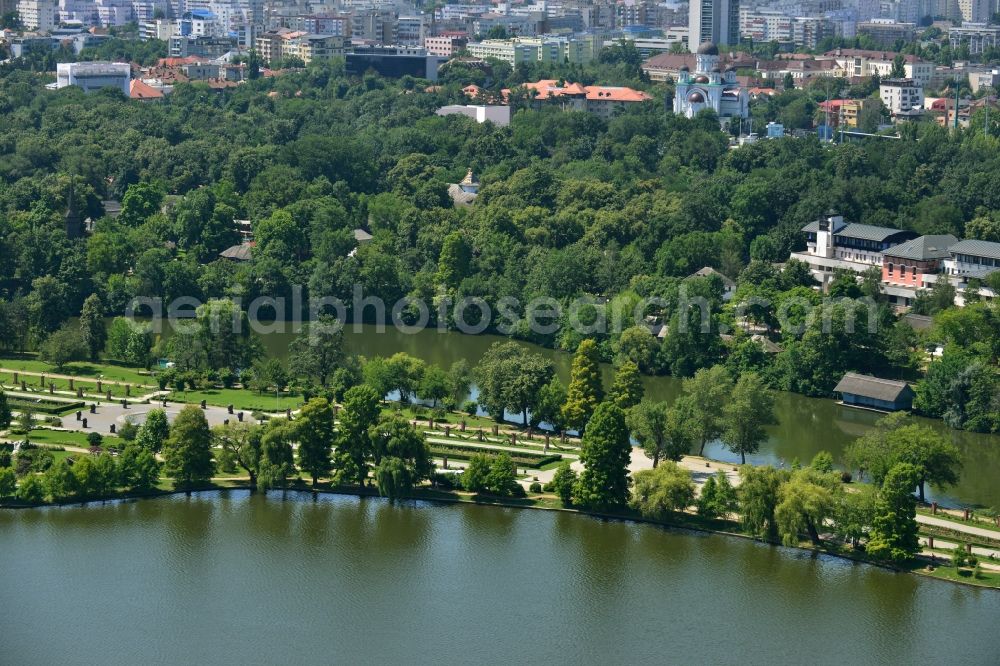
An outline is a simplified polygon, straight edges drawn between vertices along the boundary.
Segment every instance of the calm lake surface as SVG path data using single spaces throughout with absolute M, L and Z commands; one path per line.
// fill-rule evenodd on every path
M 996 664 L 1000 648 L 1000 594 L 742 540 L 559 513 L 463 505 L 441 505 L 295 493 L 251 496 L 244 490 L 136 501 L 0 512 L 0 567 L 7 623 L 0 635 L 0 663 L 24 666 L 39 664 L 491 663 Z
M 846 446 L 871 428 L 881 415 L 843 406 L 830 399 L 817 399 L 789 393 L 778 393 L 776 404 L 777 425 L 768 428 L 769 438 L 757 455 L 748 456 L 748 463 L 759 464 L 790 465 L 795 458 L 806 465 L 818 451 L 827 450 L 839 462 Z M 390 326 L 380 333 L 372 326 L 366 326 L 359 332 L 351 325 L 345 327 L 345 345 L 352 352 L 366 356 L 388 356 L 401 351 L 446 368 L 456 360 L 466 359 L 473 367 L 493 343 L 507 338 L 487 335 L 474 336 L 426 330 L 415 334 L 405 334 Z M 946 489 L 928 488 L 928 501 L 936 500 L 948 506 L 965 507 L 985 506 L 1000 509 L 1000 436 L 953 431 L 937 420 L 919 419 L 945 435 L 962 451 L 964 465 L 960 485 Z M 669 377 L 643 377 L 646 395 L 652 399 L 673 401 L 680 392 L 680 380 Z M 563 382 L 568 382 L 572 357 L 568 354 L 520 342 L 526 348 L 551 358 Z M 286 358 L 291 335 L 270 334 L 261 337 L 268 354 Z M 740 456 L 730 453 L 720 442 L 706 446 L 706 456 L 738 464 Z M 613 377 L 613 367 L 606 365 L 604 369 L 605 387 L 609 387 Z

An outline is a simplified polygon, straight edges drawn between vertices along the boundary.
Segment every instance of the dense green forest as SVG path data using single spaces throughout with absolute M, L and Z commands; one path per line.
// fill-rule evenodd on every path
M 552 298 L 563 305 L 587 295 L 581 318 L 617 317 L 642 299 L 660 299 L 643 313 L 669 326 L 663 341 L 631 322 L 588 335 L 563 326 L 550 333 L 533 333 L 522 319 L 506 333 L 573 352 L 585 337 L 593 338 L 604 361 L 632 361 L 644 372 L 689 376 L 701 368 L 724 363 L 737 373 L 756 372 L 773 387 L 826 396 L 846 369 L 918 380 L 918 409 L 958 427 L 992 432 L 1000 428 L 997 370 L 1000 312 L 996 304 L 974 303 L 960 310 L 950 307 L 947 293 L 925 294 L 916 309 L 935 316 L 934 328 L 920 337 L 890 310 L 876 280 L 839 276 L 831 295 L 873 299 L 878 329 L 851 333 L 846 324 L 853 305 L 824 305 L 801 263 L 774 267 L 803 243 L 799 229 L 832 207 L 852 221 L 1000 241 L 999 141 L 974 130 L 951 132 L 926 123 L 904 127 L 902 140 L 826 146 L 811 138 L 766 141 L 733 149 L 711 114 L 688 120 L 665 111 L 669 87 L 649 86 L 657 100 L 632 107 L 609 121 L 556 107 L 518 110 L 509 128 L 478 124 L 462 116 L 436 117 L 437 107 L 462 100 L 461 86 L 475 79 L 494 90 L 546 74 L 607 83 L 642 82 L 634 61 L 608 57 L 591 70 L 526 68 L 471 72 L 455 66 L 436 87 L 414 79 L 346 78 L 339 63 L 258 79 L 220 93 L 200 84 L 181 85 L 162 103 L 135 103 L 109 91 L 85 96 L 79 89 L 44 90 L 42 78 L 24 69 L 8 68 L 0 82 L 0 345 L 13 351 L 42 345 L 91 298 L 91 312 L 117 316 L 135 296 L 208 300 L 239 296 L 244 304 L 259 296 L 290 297 L 296 285 L 309 297 L 335 296 L 350 305 L 355 285 L 391 304 L 406 295 L 429 303 L 475 297 L 494 307 L 504 299 Z M 771 303 L 747 310 L 746 320 L 764 327 L 782 351 L 773 355 L 741 331 L 742 317 L 723 301 L 720 279 L 688 277 L 708 265 L 737 280 L 737 303 L 755 295 Z M 833 330 L 823 331 L 817 321 L 777 330 L 775 313 L 792 298 L 828 309 Z M 251 219 L 257 244 L 248 263 L 220 259 L 219 253 L 240 241 L 233 219 Z M 472 169 L 483 185 L 473 206 L 455 208 L 447 190 Z M 703 296 L 711 305 L 711 331 L 680 324 L 701 314 L 683 295 Z M 67 210 L 95 220 L 92 234 L 73 240 L 65 232 Z M 925 343 L 944 343 L 945 356 L 926 367 Z M 120 199 L 123 213 L 114 220 L 103 216 L 102 200 Z M 372 232 L 373 242 L 355 248 L 354 228 Z

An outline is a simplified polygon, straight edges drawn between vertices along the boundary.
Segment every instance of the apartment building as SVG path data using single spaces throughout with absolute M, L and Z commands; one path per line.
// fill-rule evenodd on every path
M 19 0 L 16 7 L 22 26 L 27 30 L 43 32 L 50 32 L 56 27 L 59 6 L 57 0 Z
M 465 47 L 468 39 L 464 36 L 444 36 L 426 37 L 423 45 L 429 54 L 450 58 L 459 50 Z
M 923 87 L 911 79 L 888 79 L 881 81 L 879 88 L 880 99 L 894 117 L 901 117 L 918 115 L 923 111 L 924 102 Z
M 478 58 L 492 58 L 505 61 L 514 66 L 522 62 L 538 62 L 586 64 L 596 60 L 602 41 L 595 36 L 580 39 L 574 38 L 544 36 L 533 38 L 517 38 L 502 40 L 485 40 L 467 45 L 468 54 Z
M 892 19 L 875 18 L 871 20 L 857 23 L 856 28 L 857 34 L 869 36 L 873 41 L 882 46 L 891 47 L 899 40 L 909 42 L 914 39 L 916 32 L 916 23 L 906 22 L 898 22 Z
M 954 49 L 963 44 L 967 46 L 970 54 L 975 55 L 982 54 L 986 48 L 996 48 L 1000 43 L 1000 26 L 994 26 L 983 23 L 970 23 L 966 22 L 959 27 L 951 27 L 948 32 L 949 43 Z

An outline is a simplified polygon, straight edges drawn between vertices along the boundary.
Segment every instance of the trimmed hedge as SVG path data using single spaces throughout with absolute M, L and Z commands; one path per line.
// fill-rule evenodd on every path
M 442 457 L 466 460 L 477 454 L 483 454 L 490 458 L 494 458 L 501 453 L 507 453 L 516 465 L 522 467 L 539 468 L 562 459 L 561 454 L 537 454 L 508 451 L 456 444 L 452 445 L 436 443 L 428 443 L 432 455 Z
M 60 415 L 66 413 L 85 409 L 85 403 L 80 401 L 68 402 L 49 400 L 43 397 L 28 399 L 8 395 L 8 402 L 11 409 L 15 411 L 22 411 L 27 408 L 37 413 L 53 415 Z

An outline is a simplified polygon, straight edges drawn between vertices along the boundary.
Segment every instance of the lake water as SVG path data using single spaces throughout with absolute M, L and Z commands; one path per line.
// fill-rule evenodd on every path
M 0 566 L 6 625 L 0 633 L 0 663 L 13 665 L 283 663 L 393 664 L 610 663 L 786 664 L 996 664 L 1000 650 L 1000 594 L 744 540 L 559 513 L 464 505 L 445 505 L 299 493 L 260 495 L 233 490 L 147 500 L 0 512 Z

